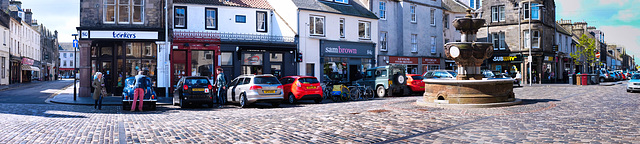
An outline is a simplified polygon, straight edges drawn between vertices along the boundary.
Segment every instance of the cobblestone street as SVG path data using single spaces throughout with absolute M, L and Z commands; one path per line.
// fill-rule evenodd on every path
M 527 87 L 514 89 L 517 98 L 523 99 L 523 104 L 508 107 L 476 109 L 448 109 L 416 106 L 415 102 L 420 96 L 406 97 L 394 97 L 365 101 L 334 103 L 327 101 L 323 104 L 311 104 L 311 101 L 296 105 L 283 105 L 279 108 L 271 108 L 264 105 L 258 105 L 245 109 L 241 109 L 234 105 L 227 105 L 224 109 L 210 108 L 193 108 L 183 109 L 173 106 L 159 107 L 157 111 L 139 112 L 122 111 L 119 106 L 109 106 L 100 111 L 88 106 L 53 104 L 22 104 L 4 103 L 0 104 L 0 143 L 220 143 L 224 142 L 237 143 L 424 143 L 575 143 L 587 142 L 608 143 L 640 143 L 640 111 L 640 93 L 625 93 L 625 83 L 612 86 L 585 86 L 553 85 L 541 87 Z

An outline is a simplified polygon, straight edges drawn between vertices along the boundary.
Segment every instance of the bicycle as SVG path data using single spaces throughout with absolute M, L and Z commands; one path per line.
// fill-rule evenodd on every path
M 351 96 L 351 100 L 368 100 L 373 99 L 374 93 L 373 89 L 371 87 L 367 86 L 363 86 L 361 85 L 357 82 L 355 82 L 356 84 L 355 86 L 351 86 L 349 87 Z
M 323 101 L 328 99 L 332 99 L 329 97 L 332 97 L 331 93 L 332 91 L 332 86 L 330 82 L 328 83 L 322 83 L 321 85 L 323 93 Z

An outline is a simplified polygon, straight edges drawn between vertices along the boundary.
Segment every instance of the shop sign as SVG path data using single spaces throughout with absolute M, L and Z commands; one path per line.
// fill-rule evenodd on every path
M 516 61 L 520 61 L 523 59 L 519 56 L 494 56 L 491 60 L 494 62 L 505 62 Z
M 374 44 L 368 43 L 347 42 L 333 41 L 323 40 L 322 39 L 320 48 L 321 46 L 320 52 L 325 55 L 329 54 L 336 55 L 334 54 L 343 55 L 364 56 L 374 56 Z
M 419 60 L 419 58 L 406 57 L 402 57 L 390 56 L 389 59 L 389 63 L 396 64 L 412 64 L 417 65 Z
M 81 37 L 79 38 L 84 38 L 103 39 L 158 39 L 158 32 L 156 31 L 87 31 L 81 31 Z
M 550 56 L 544 56 L 544 61 L 549 61 L 553 62 L 554 61 L 554 57 Z
M 434 58 L 423 58 L 422 63 L 423 64 L 440 64 L 440 59 Z
M 34 60 L 27 58 L 23 58 L 22 60 L 22 64 L 27 65 L 33 65 L 34 64 Z
M 244 54 L 244 65 L 262 65 L 262 61 L 264 59 L 262 58 L 263 54 Z

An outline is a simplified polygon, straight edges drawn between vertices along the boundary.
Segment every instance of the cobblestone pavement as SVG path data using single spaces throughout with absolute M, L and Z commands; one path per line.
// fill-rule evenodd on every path
M 380 143 L 579 143 L 583 142 L 604 143 L 640 143 L 640 111 L 640 93 L 626 93 L 624 84 L 612 86 L 523 87 L 515 89 L 516 97 L 523 100 L 523 104 L 509 107 L 481 109 L 447 109 L 415 106 L 415 100 L 422 97 L 393 97 L 368 101 L 316 104 L 309 103 L 294 105 L 281 105 L 281 108 L 271 108 L 266 105 L 256 105 L 251 108 L 241 109 L 233 105 L 229 105 L 222 109 L 201 107 L 181 109 L 174 106 L 159 107 L 157 111 L 139 112 L 121 111 L 119 106 L 109 106 L 100 111 L 87 106 L 52 104 L 0 104 L 0 143 Z

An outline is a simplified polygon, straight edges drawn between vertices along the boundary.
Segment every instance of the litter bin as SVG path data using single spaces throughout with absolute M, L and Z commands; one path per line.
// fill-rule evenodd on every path
M 581 74 L 580 77 L 581 81 L 581 85 L 588 85 L 588 75 L 586 74 Z
M 576 85 L 582 85 L 581 79 L 580 75 L 575 75 L 576 77 Z
M 573 80 L 575 75 L 574 74 L 570 74 L 568 77 L 569 83 L 570 85 L 574 85 L 574 81 Z

